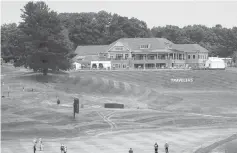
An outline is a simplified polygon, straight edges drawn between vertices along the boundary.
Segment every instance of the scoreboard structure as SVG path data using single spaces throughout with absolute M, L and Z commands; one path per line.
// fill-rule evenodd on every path
M 79 99 L 78 98 L 74 98 L 73 109 L 73 114 L 75 119 L 75 115 L 76 113 L 79 114 Z

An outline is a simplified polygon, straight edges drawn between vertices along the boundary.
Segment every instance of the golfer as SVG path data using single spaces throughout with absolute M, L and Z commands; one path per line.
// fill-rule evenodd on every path
M 158 144 L 156 142 L 154 146 L 155 152 L 156 153 L 158 153 Z
M 42 140 L 43 139 L 39 138 L 40 150 L 41 152 L 43 149 L 43 145 Z
M 36 142 L 33 147 L 33 152 L 36 153 Z
M 65 145 L 64 149 L 64 153 L 67 153 L 67 147 Z
M 61 152 L 62 153 L 64 153 L 64 145 L 62 143 L 60 148 Z
M 166 141 L 165 146 L 165 153 L 169 153 L 168 149 L 169 147 L 168 143 Z

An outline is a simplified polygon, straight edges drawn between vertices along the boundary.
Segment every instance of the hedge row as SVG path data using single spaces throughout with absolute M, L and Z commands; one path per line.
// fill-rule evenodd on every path
M 106 108 L 122 108 L 123 109 L 124 108 L 124 104 L 112 103 L 105 103 L 104 106 Z

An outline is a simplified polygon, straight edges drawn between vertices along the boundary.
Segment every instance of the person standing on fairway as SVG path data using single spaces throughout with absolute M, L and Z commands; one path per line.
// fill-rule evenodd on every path
M 129 153 L 133 153 L 132 147 L 131 149 L 130 147 Z
M 42 140 L 40 137 L 39 139 L 40 151 L 44 150 L 43 149 L 43 145 Z
M 165 146 L 165 153 L 169 153 L 168 149 L 169 147 L 168 143 L 166 141 Z
M 34 153 L 36 153 L 36 143 L 34 143 L 33 150 Z
M 60 99 L 57 99 L 57 103 L 59 106 L 60 103 Z
M 65 146 L 64 149 L 64 153 L 67 153 L 67 146 Z
M 9 98 L 10 89 L 9 85 L 8 88 L 8 96 Z
M 36 151 L 37 143 L 37 139 L 34 139 L 33 142 L 33 152 L 35 153 Z
M 61 152 L 62 153 L 64 152 L 64 145 L 62 143 L 60 148 Z
M 154 146 L 155 152 L 156 153 L 158 153 L 158 144 L 156 142 Z

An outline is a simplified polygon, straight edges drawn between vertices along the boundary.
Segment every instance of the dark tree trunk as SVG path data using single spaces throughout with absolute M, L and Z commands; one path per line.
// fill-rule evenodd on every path
M 46 69 L 43 69 L 43 74 L 45 77 L 48 73 L 48 68 L 44 68 Z

